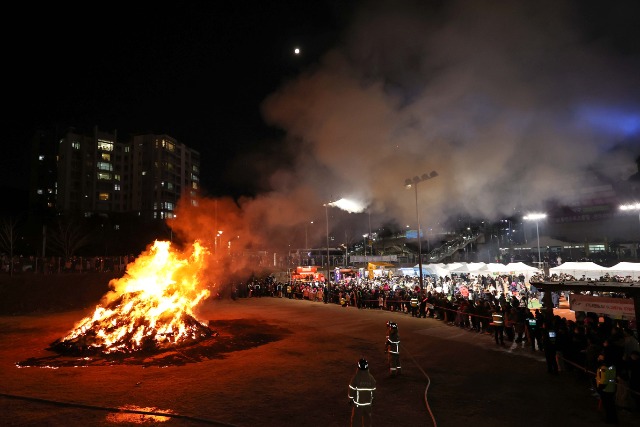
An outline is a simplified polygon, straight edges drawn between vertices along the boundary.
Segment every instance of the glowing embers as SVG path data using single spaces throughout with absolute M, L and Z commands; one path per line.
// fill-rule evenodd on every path
M 156 351 L 193 343 L 212 336 L 213 332 L 207 325 L 197 320 L 193 313 L 193 308 L 209 295 L 209 291 L 200 285 L 200 276 L 205 266 L 205 258 L 208 253 L 198 242 L 194 243 L 189 254 L 184 255 L 172 249 L 168 241 L 156 241 L 152 247 L 128 266 L 124 277 L 110 282 L 113 291 L 107 294 L 91 316 L 81 320 L 69 334 L 51 345 L 51 349 L 66 354 L 81 355 L 90 354 L 129 353 L 137 351 Z

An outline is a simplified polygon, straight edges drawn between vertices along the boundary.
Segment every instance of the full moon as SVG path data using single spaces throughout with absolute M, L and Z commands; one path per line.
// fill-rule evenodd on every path
M 300 53 L 300 48 L 296 48 L 298 47 L 294 48 L 294 53 L 295 55 L 299 55 Z

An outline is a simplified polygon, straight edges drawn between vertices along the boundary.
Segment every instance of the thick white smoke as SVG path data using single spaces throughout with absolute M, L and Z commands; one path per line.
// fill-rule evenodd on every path
M 249 202 L 246 208 L 264 216 L 265 209 L 272 211 L 266 222 L 277 224 L 295 217 L 304 223 L 329 200 L 353 196 L 365 201 L 377 215 L 397 219 L 399 223 L 414 223 L 415 211 L 413 194 L 404 190 L 404 179 L 436 170 L 439 177 L 419 184 L 421 214 L 433 222 L 459 212 L 493 219 L 521 208 L 540 208 L 546 199 L 561 198 L 585 184 L 585 176 L 594 168 L 614 179 L 623 179 L 635 171 L 634 159 L 638 154 L 638 136 L 612 127 L 597 126 L 584 111 L 594 109 L 623 112 L 638 117 L 640 84 L 637 57 L 615 55 L 602 44 L 588 41 L 577 17 L 574 3 L 559 1 L 517 2 L 487 1 L 448 1 L 435 8 L 423 2 L 367 2 L 346 34 L 344 44 L 325 55 L 313 69 L 309 69 L 271 95 L 262 105 L 267 122 L 285 130 L 300 154 L 291 169 L 273 173 L 271 184 L 276 191 Z M 289 215 L 272 207 L 280 204 L 294 211 Z

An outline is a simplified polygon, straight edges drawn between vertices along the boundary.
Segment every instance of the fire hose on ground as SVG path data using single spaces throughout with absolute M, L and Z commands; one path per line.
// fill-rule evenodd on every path
M 424 393 L 424 400 L 426 408 L 430 416 L 434 427 L 437 427 L 437 423 L 434 415 L 430 407 L 428 400 L 428 391 L 431 384 L 431 380 L 429 376 L 420 365 L 413 356 L 407 349 L 403 344 L 399 344 L 402 348 L 408 355 L 418 369 L 420 370 L 427 380 L 427 384 Z

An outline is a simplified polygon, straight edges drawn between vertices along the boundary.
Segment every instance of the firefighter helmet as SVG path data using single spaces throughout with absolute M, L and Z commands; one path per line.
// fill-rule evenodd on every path
M 358 363 L 358 368 L 362 370 L 367 370 L 368 368 L 368 363 L 366 359 L 362 358 L 361 358 Z
M 389 321 L 388 323 L 387 321 L 387 324 L 388 328 L 393 329 L 397 329 L 398 327 L 397 323 Z

